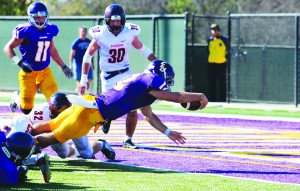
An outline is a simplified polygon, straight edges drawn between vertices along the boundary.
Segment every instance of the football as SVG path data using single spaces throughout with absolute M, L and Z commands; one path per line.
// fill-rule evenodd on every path
M 193 111 L 196 110 L 200 109 L 201 105 L 200 101 L 192 101 L 194 102 L 185 103 L 181 103 L 181 106 L 186 109 L 189 110 Z

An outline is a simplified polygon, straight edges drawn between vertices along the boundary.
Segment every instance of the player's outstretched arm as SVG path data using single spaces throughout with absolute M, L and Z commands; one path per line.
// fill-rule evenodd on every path
M 49 127 L 49 122 L 38 122 L 40 123 L 35 123 L 32 128 L 30 132 L 29 133 L 34 136 L 47 132 L 51 132 L 50 125 Z
M 201 109 L 205 108 L 208 103 L 208 99 L 206 97 L 203 93 L 185 92 L 172 92 L 160 90 L 153 90 L 148 93 L 155 97 L 161 100 L 172 101 L 170 102 L 181 103 L 186 103 L 194 101 L 200 101 L 201 103 Z
M 152 112 L 152 108 L 150 106 L 146 106 L 142 108 L 141 107 L 141 111 L 147 121 L 156 129 L 167 136 L 167 137 L 173 141 L 177 144 L 184 144 L 186 139 L 183 135 L 182 137 L 182 133 L 175 131 L 170 130 L 167 126 L 165 126 L 157 116 Z

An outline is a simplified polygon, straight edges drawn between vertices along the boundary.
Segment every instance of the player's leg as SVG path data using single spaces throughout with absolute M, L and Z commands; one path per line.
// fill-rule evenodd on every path
M 127 114 L 126 123 L 126 135 L 125 139 L 123 143 L 123 147 L 127 148 L 138 149 L 138 148 L 132 141 L 132 137 L 134 133 L 137 123 L 138 119 L 138 115 L 136 110 L 132 111 Z
M 95 154 L 99 152 L 100 151 L 104 154 L 106 158 L 110 160 L 114 160 L 115 158 L 115 152 L 107 142 L 108 141 L 102 140 L 104 139 L 100 139 L 96 141 L 92 141 L 91 143 L 94 153 Z
M 49 99 L 54 93 L 58 92 L 58 86 L 56 81 L 50 68 L 48 66 L 47 68 L 40 72 L 37 78 L 37 82 L 39 86 L 40 90 L 44 96 L 45 96 L 48 101 Z
M 48 184 L 51 178 L 51 174 L 49 158 L 50 158 L 48 154 L 44 153 L 41 153 L 37 155 L 32 155 L 31 157 L 27 159 L 22 161 L 22 165 L 35 165 L 39 166 L 39 168 L 43 176 L 44 181 Z
M 226 102 L 226 64 L 220 64 L 218 65 L 217 74 L 217 79 L 219 86 L 219 88 L 220 92 L 219 90 L 220 97 L 219 101 L 224 102 Z
M 94 154 L 93 149 L 88 140 L 87 136 L 85 136 L 87 135 L 83 136 L 79 138 L 73 138 L 72 140 L 75 146 L 75 150 L 76 148 L 79 154 L 79 158 L 80 157 L 84 159 L 89 159 L 93 158 Z
M 36 79 L 39 72 L 35 71 L 34 71 L 30 73 L 25 73 L 24 71 L 20 70 L 19 75 L 20 93 L 20 107 L 21 111 L 25 114 L 29 114 L 32 109 L 34 106 L 34 97 L 37 91 Z
M 216 72 L 215 70 L 216 64 L 208 64 L 208 82 L 209 88 L 208 86 L 209 90 L 209 100 L 214 102 L 215 100 L 216 102 L 216 79 L 217 75 L 216 77 Z
M 51 148 L 56 152 L 59 157 L 65 159 L 63 158 L 69 157 L 74 155 L 74 152 L 69 151 L 71 150 L 68 144 L 67 143 L 63 143 L 61 144 L 55 144 L 51 145 Z

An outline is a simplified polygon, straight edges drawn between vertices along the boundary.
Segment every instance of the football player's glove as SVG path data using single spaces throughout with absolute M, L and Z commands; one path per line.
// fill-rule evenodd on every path
M 26 63 L 21 60 L 16 64 L 23 70 L 23 71 L 27 73 L 31 73 L 33 69 L 31 68 L 30 64 Z
M 72 71 L 67 65 L 63 64 L 61 67 L 62 70 L 66 77 L 66 78 L 70 78 L 69 79 L 73 77 L 73 72 Z

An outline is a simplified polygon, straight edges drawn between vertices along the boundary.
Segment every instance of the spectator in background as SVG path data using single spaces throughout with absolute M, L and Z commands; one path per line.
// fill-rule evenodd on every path
M 87 35 L 87 29 L 85 26 L 81 26 L 80 28 L 79 26 L 79 37 L 73 41 L 70 52 L 69 63 L 69 67 L 73 70 L 74 76 L 77 82 L 76 87 L 76 92 L 81 78 L 82 64 L 83 57 L 91 41 L 90 39 L 86 37 Z M 93 71 L 91 70 L 89 70 L 88 76 L 88 80 L 90 84 L 93 78 Z M 92 69 L 94 69 L 94 64 L 92 64 Z
M 208 40 L 208 53 L 209 51 L 208 60 L 208 69 L 209 91 L 209 101 L 225 102 L 226 100 L 226 66 L 227 58 L 226 60 L 227 49 L 228 39 L 222 35 L 221 34 L 219 25 L 215 24 L 211 24 L 210 29 L 211 35 Z

